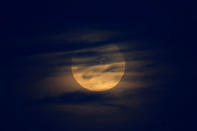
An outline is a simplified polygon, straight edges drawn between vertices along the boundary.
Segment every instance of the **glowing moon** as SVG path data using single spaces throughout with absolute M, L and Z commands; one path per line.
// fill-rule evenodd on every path
M 72 62 L 73 62 L 72 69 L 72 73 L 74 78 L 82 87 L 91 91 L 103 91 L 108 90 L 114 87 L 119 83 L 121 79 L 124 74 L 125 68 L 125 62 L 123 56 L 120 52 L 117 46 L 113 45 L 109 45 L 111 46 L 100 47 L 96 49 L 91 49 L 78 51 L 76 56 L 73 57 Z

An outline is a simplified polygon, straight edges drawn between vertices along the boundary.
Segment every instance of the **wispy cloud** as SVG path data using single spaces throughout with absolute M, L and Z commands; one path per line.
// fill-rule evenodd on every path
M 117 34 L 116 32 L 106 31 L 97 31 L 91 30 L 93 31 L 83 32 L 78 32 L 72 33 L 67 36 L 67 41 L 72 42 L 87 42 L 91 43 L 102 42 L 107 41 L 113 38 L 111 37 L 115 37 Z
M 128 91 L 135 89 L 146 88 L 152 86 L 157 82 L 152 82 L 151 78 L 156 74 L 157 75 L 165 69 L 165 65 L 160 65 L 156 62 L 155 58 L 163 55 L 158 51 L 154 51 L 149 49 L 148 44 L 144 48 L 139 41 L 127 41 L 123 40 L 111 42 L 113 41 L 110 41 L 120 37 L 121 32 L 116 32 L 104 30 L 90 30 L 85 30 L 75 31 L 60 33 L 54 35 L 43 37 L 43 39 L 35 39 L 41 43 L 46 43 L 54 45 L 59 50 L 53 49 L 51 45 L 52 51 L 46 51 L 28 56 L 28 60 L 32 61 L 30 65 L 28 65 L 28 70 L 36 74 L 45 74 L 42 78 L 42 76 L 35 78 L 36 87 L 27 90 L 37 95 L 31 95 L 36 97 L 55 96 L 60 95 L 66 93 L 80 91 L 87 91 L 77 83 L 73 77 L 71 66 L 92 66 L 111 65 L 104 69 L 91 68 L 93 72 L 99 72 L 95 70 L 101 71 L 102 73 L 107 72 L 113 72 L 114 70 L 117 72 L 120 66 L 114 66 L 114 63 L 125 62 L 125 72 L 123 78 L 117 86 L 110 91 L 116 95 L 118 93 Z M 91 79 L 94 74 L 90 74 L 82 75 L 84 79 Z M 60 47 L 59 43 L 63 44 Z M 156 52 L 159 54 L 154 54 Z
M 118 32 L 103 30 L 95 30 L 89 29 L 87 30 L 73 31 L 65 33 L 61 33 L 54 35 L 48 36 L 41 38 L 37 38 L 37 41 L 41 41 L 45 43 L 45 42 L 54 43 L 52 42 L 68 44 L 73 43 L 85 43 L 92 44 L 102 42 L 107 42 L 117 37 L 119 33 Z

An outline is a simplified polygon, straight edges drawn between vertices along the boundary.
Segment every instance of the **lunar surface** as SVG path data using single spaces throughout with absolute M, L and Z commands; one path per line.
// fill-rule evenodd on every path
M 115 45 L 110 45 L 106 46 L 105 46 L 97 48 L 87 49 L 76 51 L 75 54 L 72 59 L 72 73 L 74 78 L 82 87 L 91 91 L 103 91 L 108 90 L 116 86 L 120 81 L 125 71 L 125 62 L 123 56 L 120 52 L 118 47 Z

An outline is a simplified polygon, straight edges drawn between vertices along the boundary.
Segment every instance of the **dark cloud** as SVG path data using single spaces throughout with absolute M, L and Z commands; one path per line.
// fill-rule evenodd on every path
M 95 43 L 100 42 L 107 41 L 111 39 L 113 39 L 113 37 L 115 37 L 117 33 L 108 31 L 100 30 L 91 30 L 90 28 L 90 30 L 82 32 L 80 31 L 74 33 L 74 32 L 69 34 L 67 38 L 67 41 L 78 43 L 84 42 Z
M 87 74 L 89 75 L 85 74 L 81 76 L 83 77 L 82 78 L 86 80 L 88 80 L 92 78 L 92 77 L 96 77 L 93 75 L 91 75 Z M 100 76 L 98 74 L 95 76 Z
M 33 104 L 42 104 L 40 105 L 45 104 L 81 104 L 91 102 L 104 101 L 105 99 L 104 97 L 105 95 L 101 93 L 100 94 L 98 93 L 92 93 L 78 92 L 75 92 L 71 93 L 67 93 L 59 96 L 55 96 L 47 97 L 43 99 L 37 101 Z
M 113 65 L 103 71 L 104 72 L 122 72 L 122 68 L 119 68 L 121 67 L 117 65 Z

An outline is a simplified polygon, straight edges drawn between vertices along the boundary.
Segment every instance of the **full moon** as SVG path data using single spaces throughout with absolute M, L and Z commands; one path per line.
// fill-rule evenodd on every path
M 121 53 L 116 45 L 109 45 L 107 46 L 106 46 L 95 48 L 80 50 L 75 52 L 75 54 L 72 59 L 72 64 L 71 69 L 72 67 L 72 73 L 74 78 L 80 86 L 88 90 L 93 91 L 105 91 L 114 88 L 120 81 L 125 71 L 125 61 L 122 54 Z

